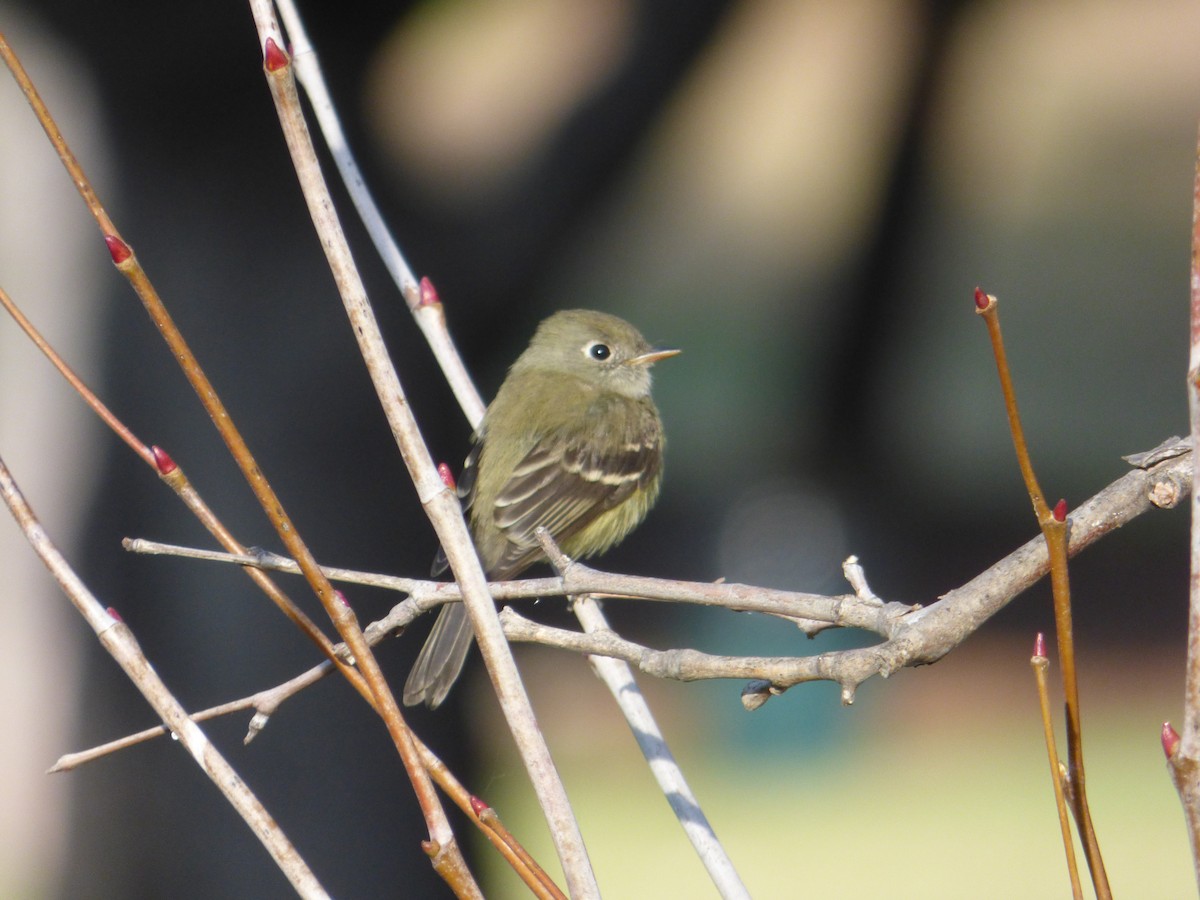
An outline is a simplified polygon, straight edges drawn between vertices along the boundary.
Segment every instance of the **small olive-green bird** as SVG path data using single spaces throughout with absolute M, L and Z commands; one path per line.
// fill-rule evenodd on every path
M 457 488 L 469 513 L 474 544 L 489 580 L 509 580 L 544 557 L 534 531 L 543 525 L 567 555 L 580 558 L 603 552 L 624 538 L 646 515 L 660 491 L 664 438 L 659 412 L 651 398 L 651 364 L 680 352 L 653 348 L 634 327 L 616 316 L 588 310 L 566 310 L 543 320 L 524 353 L 518 358 L 486 412 Z M 405 705 L 424 703 L 432 709 L 441 704 L 464 666 L 474 634 L 462 602 L 444 606 L 404 686 Z M 447 567 L 441 551 L 433 566 L 435 576 Z

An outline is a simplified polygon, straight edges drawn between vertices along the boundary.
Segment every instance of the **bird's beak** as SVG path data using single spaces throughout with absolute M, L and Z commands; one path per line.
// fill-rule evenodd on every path
M 678 349 L 655 349 L 651 351 L 631 358 L 626 362 L 630 365 L 648 366 L 661 360 L 680 354 L 682 351 Z

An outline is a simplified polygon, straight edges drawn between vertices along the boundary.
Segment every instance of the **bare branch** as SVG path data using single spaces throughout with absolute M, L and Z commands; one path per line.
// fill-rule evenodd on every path
M 852 703 L 857 686 L 874 675 L 886 677 L 903 667 L 932 663 L 941 658 L 1048 571 L 1046 544 L 1039 535 L 967 583 L 928 606 L 893 619 L 890 639 L 879 645 L 805 657 L 723 657 L 685 649 L 654 652 L 610 633 L 585 635 L 540 626 L 506 609 L 503 619 L 506 632 L 512 640 L 534 641 L 580 652 L 614 656 L 637 666 L 649 674 L 683 680 L 706 678 L 751 678 L 742 700 L 751 709 L 794 684 L 826 679 L 841 684 L 843 702 Z M 1190 491 L 1192 457 L 1189 450 L 1144 469 L 1132 470 L 1079 507 L 1068 519 L 1070 542 L 1068 552 L 1073 555 L 1152 507 L 1176 505 Z M 713 584 L 711 589 L 746 587 Z M 570 562 L 567 573 L 580 564 Z
M 272 817 L 168 689 L 144 655 L 133 633 L 111 609 L 105 609 L 70 567 L 37 520 L 4 462 L 0 458 L 0 495 L 35 551 L 104 646 L 162 719 L 165 727 L 171 731 L 253 831 L 301 897 L 319 898 L 328 896 L 309 868 Z
M 388 353 L 324 179 L 299 102 L 290 59 L 279 49 L 285 44 L 268 0 L 249 0 L 265 59 L 274 51 L 281 64 L 266 66 L 267 79 L 302 191 L 362 357 L 417 494 L 438 535 L 455 578 L 464 587 L 464 599 L 488 671 L 518 749 L 548 823 L 554 845 L 572 894 L 583 898 L 600 895 L 579 827 L 502 633 L 458 500 L 443 484 L 421 434 Z M 454 835 L 441 813 L 431 820 L 431 839 L 444 848 Z M 414 778 L 423 809 L 436 803 L 426 778 Z M 400 716 L 382 682 L 378 694 L 389 723 Z M 369 658 L 358 662 L 369 669 L 374 663 Z M 408 748 L 401 752 L 409 766 Z M 360 653 L 371 654 L 365 644 Z M 433 859 L 437 868 L 441 852 Z
M 626 661 L 660 677 L 750 679 L 742 694 L 743 705 L 752 710 L 794 684 L 826 679 L 842 684 L 844 702 L 852 703 L 856 686 L 874 675 L 886 677 L 901 667 L 935 662 L 1046 573 L 1048 565 L 1044 540 L 1039 535 L 972 580 L 924 609 L 882 602 L 871 592 L 853 556 L 844 566 L 859 596 L 790 595 L 793 602 L 826 601 L 831 608 L 850 609 L 856 602 L 873 609 L 893 610 L 885 620 L 891 639 L 872 647 L 838 651 L 810 657 L 722 657 L 691 650 L 655 651 L 624 639 L 605 629 L 586 635 L 539 625 L 507 609 L 500 616 L 508 639 L 530 641 Z M 1127 458 L 1138 467 L 1084 503 L 1069 518 L 1071 556 L 1151 508 L 1171 508 L 1186 498 L 1190 490 L 1192 457 L 1189 442 L 1174 437 L 1153 451 Z M 565 558 L 552 546 L 559 563 L 567 568 L 564 577 L 493 583 L 489 588 L 498 600 L 599 592 L 615 599 L 685 600 L 748 609 L 757 591 L 761 599 L 788 594 L 736 584 L 699 584 L 603 573 Z M 456 583 L 407 581 L 416 592 L 363 631 L 372 646 L 440 603 L 458 599 Z M 268 701 L 271 710 L 331 670 L 327 660 L 276 688 L 196 714 L 197 719 L 253 707 L 260 712 Z M 162 732 L 155 729 L 60 759 L 52 771 L 61 771 Z M 286 570 L 295 564 L 269 553 L 245 557 L 203 552 L 200 557 L 244 565 L 266 564 Z M 622 592 L 607 593 L 604 585 L 621 585 Z M 730 602 L 721 602 L 721 593 L 728 591 Z M 342 570 L 326 569 L 330 577 Z M 366 573 L 345 573 L 353 578 Z
M 1168 754 L 1169 769 L 1182 803 L 1187 823 L 1197 881 L 1200 883 L 1200 496 L 1193 494 L 1191 512 L 1189 603 L 1184 717 L 1180 739 L 1168 740 L 1169 723 L 1164 723 L 1164 749 L 1173 748 Z M 1192 443 L 1200 440 L 1200 138 L 1198 138 L 1193 187 L 1193 212 L 1190 277 L 1190 342 L 1187 392 Z M 1193 461 L 1194 477 L 1200 478 L 1200 457 Z
M 751 897 L 731 860 L 723 847 L 669 747 L 629 666 L 622 661 L 607 656 L 593 655 L 588 657 L 589 664 L 600 679 L 609 687 L 645 758 L 655 779 L 722 897 L 728 900 Z M 587 633 L 610 632 L 597 600 L 592 595 L 575 598 L 572 609 Z
M 792 685 L 815 680 L 832 680 L 842 685 L 844 702 L 852 702 L 856 686 L 875 674 L 885 677 L 903 667 L 934 663 L 968 637 L 1000 609 L 1046 574 L 1048 566 L 1045 542 L 1039 535 L 959 588 L 924 608 L 879 600 L 869 588 L 855 557 L 844 565 L 857 594 L 830 597 L 723 583 L 698 583 L 606 573 L 566 558 L 551 541 L 546 548 L 562 571 L 559 577 L 494 583 L 488 588 L 497 600 L 598 593 L 610 598 L 682 602 L 815 620 L 819 623 L 857 627 L 889 638 L 879 645 L 806 657 L 731 658 L 680 650 L 655 651 L 612 636 L 595 637 L 537 625 L 509 612 L 501 617 L 507 637 L 627 660 L 651 674 L 674 678 L 746 678 L 755 681 L 743 692 L 743 703 L 753 708 Z M 1186 498 L 1191 488 L 1192 455 L 1189 443 L 1173 437 L 1155 450 L 1128 459 L 1146 467 L 1134 469 L 1082 504 L 1068 519 L 1070 539 L 1068 553 L 1073 556 L 1107 534 L 1152 508 L 1172 508 Z M 457 584 L 399 579 L 413 594 L 365 629 L 371 644 L 408 625 L 421 613 L 459 597 Z M 204 557 L 251 566 L 267 559 L 279 569 L 292 565 L 271 554 L 261 557 L 235 557 L 212 553 Z M 347 571 L 348 577 L 380 577 Z M 343 570 L 327 569 L 331 577 Z
M 430 280 L 422 277 L 419 285 L 383 220 L 363 180 L 344 135 L 326 86 L 314 51 L 291 0 L 275 0 L 294 45 L 296 75 L 307 93 L 344 183 L 380 255 L 407 302 L 473 430 L 478 428 L 484 416 L 485 406 L 455 346 L 446 323 L 445 311 Z M 636 717 L 628 719 L 631 729 L 640 742 L 645 734 L 658 734 L 660 750 L 652 764 L 661 781 L 669 764 L 663 751 L 666 747 L 628 667 L 611 660 L 597 670 L 627 716 L 638 706 Z M 703 848 L 693 839 L 719 889 L 726 896 L 737 896 L 741 885 L 728 860 L 714 862 L 713 848 Z M 597 626 L 603 623 L 603 613 L 593 604 L 587 618 Z M 671 782 L 686 787 L 682 773 L 675 767 Z M 681 820 L 686 832 L 693 833 L 689 819 Z M 824 627 L 813 623 L 808 633 Z M 674 790 L 668 792 L 669 802 L 674 795 Z M 693 818 L 698 807 L 689 812 Z

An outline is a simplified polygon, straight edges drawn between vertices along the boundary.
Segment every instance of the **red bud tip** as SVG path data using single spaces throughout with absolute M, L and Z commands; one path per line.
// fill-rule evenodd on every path
M 986 309 L 990 302 L 990 298 L 988 296 L 981 288 L 977 286 L 974 292 L 974 298 L 977 308 L 981 310 Z
M 446 487 L 452 490 L 456 490 L 456 482 L 452 471 L 448 464 L 444 462 L 440 462 L 437 466 L 438 473 Z
M 349 609 L 350 605 L 342 591 L 334 589 L 333 593 L 335 598 L 341 603 L 341 605 Z
M 439 295 L 436 288 L 428 277 L 422 277 L 420 281 L 420 299 L 417 307 L 437 305 L 441 303 Z
M 1054 518 L 1057 522 L 1066 522 L 1068 508 L 1065 499 L 1060 499 L 1054 508 L 1052 513 Z
M 160 474 L 165 476 L 175 471 L 178 467 L 170 455 L 164 450 L 157 446 L 152 446 L 150 449 L 156 466 Z
M 267 37 L 265 44 L 264 57 L 264 66 L 268 72 L 275 72 L 287 66 L 290 62 L 288 55 L 279 47 L 271 37 Z
M 1163 723 L 1161 731 L 1161 739 L 1163 750 L 1167 758 L 1171 759 L 1176 752 L 1180 741 L 1180 736 L 1171 725 L 1169 721 Z
M 470 803 L 472 810 L 477 817 L 481 815 L 490 808 L 489 804 L 482 800 L 476 796 L 472 795 L 470 798 Z
M 114 235 L 106 235 L 104 239 L 114 263 L 118 265 L 129 259 L 132 255 L 132 249 L 123 241 Z
M 118 622 L 123 622 L 124 620 L 118 612 L 114 607 L 107 607 L 106 610 L 107 613 Z
M 1034 657 L 1046 658 L 1047 654 L 1045 636 L 1043 632 L 1038 632 L 1035 639 L 1035 644 L 1033 654 Z

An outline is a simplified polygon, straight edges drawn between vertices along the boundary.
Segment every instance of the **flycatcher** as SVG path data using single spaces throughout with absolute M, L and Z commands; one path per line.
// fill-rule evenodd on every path
M 489 581 L 509 580 L 544 557 L 534 531 L 543 525 L 567 555 L 581 558 L 602 552 L 623 539 L 646 515 L 660 491 L 664 437 L 659 413 L 650 396 L 652 364 L 681 351 L 652 348 L 635 328 L 616 316 L 588 310 L 566 310 L 543 320 L 524 353 L 518 358 L 486 412 L 459 482 L 458 492 L 469 512 L 473 540 Z M 406 682 L 403 697 L 406 706 L 423 702 L 432 709 L 441 704 L 463 667 L 474 636 L 464 603 L 445 604 Z M 435 576 L 448 567 L 441 550 L 434 564 Z

